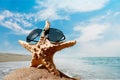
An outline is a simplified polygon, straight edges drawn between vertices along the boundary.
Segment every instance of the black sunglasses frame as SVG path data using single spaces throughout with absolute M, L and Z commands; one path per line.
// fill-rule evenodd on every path
M 63 32 L 58 29 L 55 28 L 50 28 L 49 30 L 45 31 L 45 35 L 48 40 L 54 43 L 54 42 L 62 42 L 63 40 L 65 40 L 65 37 L 64 35 Z M 35 38 L 39 37 L 43 30 L 42 29 L 36 29 L 30 32 L 26 39 L 27 42 L 32 42 L 33 41 L 33 42 L 39 42 L 37 40 L 35 40 Z M 57 39 L 55 40 L 55 37 L 54 36 L 58 37 L 59 39 Z M 57 36 L 58 33 L 60 36 Z M 56 34 L 56 35 L 55 34 Z M 61 37 L 60 37 L 61 36 Z

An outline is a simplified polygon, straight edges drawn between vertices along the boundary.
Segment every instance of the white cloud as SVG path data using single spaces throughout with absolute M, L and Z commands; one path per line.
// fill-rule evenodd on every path
M 32 27 L 33 27 L 33 26 L 37 21 L 37 23 L 42 20 L 53 20 L 64 19 L 68 19 L 68 17 L 66 17 L 62 18 L 61 16 L 57 15 L 56 14 L 54 11 L 54 10 L 49 9 L 47 10 L 42 10 L 35 13 L 27 13 L 29 14 L 21 13 L 15 13 L 8 10 L 4 10 L 4 11 L 0 13 L 0 25 L 7 28 L 12 29 L 10 30 L 14 31 L 15 34 L 28 34 L 28 32 L 31 31 L 26 29 L 28 28 L 29 29 Z
M 7 21 L 3 22 L 0 22 L 1 25 L 14 31 L 16 35 L 17 34 L 27 34 L 31 31 L 29 30 L 25 30 L 22 28 L 16 23 L 10 22 L 11 21 Z
M 47 0 L 43 1 L 39 0 L 36 0 L 36 3 L 39 5 L 35 6 L 35 10 L 36 9 L 38 10 L 38 14 L 40 14 L 36 16 L 39 18 L 39 17 L 41 18 L 45 20 L 45 19 L 54 20 L 61 20 L 65 19 L 63 20 L 67 20 L 69 19 L 69 15 L 73 13 L 80 12 L 86 12 L 91 11 L 98 10 L 104 7 L 109 1 L 110 0 L 89 0 L 91 1 L 87 0 L 59 0 L 61 1 L 53 0 Z M 64 12 L 64 14 L 60 14 L 63 12 Z
M 55 10 L 51 9 L 52 8 L 48 8 L 44 10 L 42 10 L 38 12 L 37 13 L 35 16 L 36 19 L 39 20 L 65 20 L 63 19 L 67 20 L 70 19 L 66 16 L 62 17 L 63 16 L 58 15 Z
M 78 26 L 74 28 L 75 32 L 77 30 L 78 32 L 78 29 L 81 33 L 80 37 L 77 39 L 79 42 L 87 42 L 100 39 L 104 37 L 104 35 L 103 35 L 108 26 L 109 25 L 103 25 L 95 24 L 91 24 L 83 27 Z
M 69 15 L 67 14 L 61 14 L 61 9 L 63 13 L 68 12 L 73 12 L 71 13 L 78 12 L 84 12 L 96 10 L 100 9 L 105 6 L 105 4 L 110 0 L 90 0 L 92 1 L 86 0 L 75 0 L 77 1 L 71 0 L 72 1 L 66 0 L 67 1 L 61 0 L 62 1 L 50 0 L 42 1 L 36 0 L 36 1 L 38 5 L 39 6 L 36 6 L 38 10 L 36 13 L 27 13 L 29 14 L 21 13 L 15 13 L 11 12 L 8 10 L 6 10 L 0 13 L 0 25 L 2 25 L 2 26 L 10 29 L 16 32 L 17 31 L 19 31 L 20 34 L 24 34 L 29 31 L 25 29 L 34 25 L 32 23 L 38 22 L 42 20 L 67 20 L 69 19 Z M 97 3 L 97 5 L 93 5 L 96 3 Z M 39 8 L 41 9 L 38 9 Z
M 4 16 L 0 15 L 0 21 L 4 19 Z
M 4 17 L 12 17 L 14 14 L 7 10 L 3 11 L 1 14 L 6 16 Z
M 79 46 L 78 51 L 76 48 L 75 54 L 76 52 L 76 56 L 88 56 L 91 57 L 89 56 L 94 57 L 92 56 L 103 57 L 101 56 L 111 57 L 116 56 L 116 57 L 120 56 L 120 52 L 119 54 L 120 50 L 119 49 L 120 45 L 120 41 L 118 40 L 113 40 L 106 42 L 97 44 L 95 43 L 91 43 L 79 44 Z
M 120 22 L 120 16 L 119 12 L 117 12 L 107 11 L 107 12 L 97 16 L 93 17 L 90 19 L 83 22 L 78 23 L 74 28 L 74 31 L 78 34 L 77 37 L 78 43 L 77 41 L 77 46 L 74 51 L 75 52 L 77 56 L 112 56 L 110 57 L 115 56 L 120 56 L 120 49 L 119 51 L 120 43 L 120 29 L 119 24 L 120 26 L 119 20 Z
M 24 29 L 24 27 L 30 27 L 33 25 L 29 22 L 27 22 L 29 21 L 24 19 L 26 15 L 21 14 L 17 13 L 13 13 L 7 10 L 3 11 L 0 15 L 0 25 L 9 29 L 15 32 L 13 33 L 16 34 L 27 34 L 31 31 L 29 30 Z
M 89 0 L 91 1 L 87 0 L 62 0 L 58 1 L 54 0 L 47 0 L 43 2 L 44 1 L 40 1 L 38 0 L 36 1 L 39 5 L 38 4 L 39 7 L 36 7 L 39 8 L 40 7 L 43 6 L 41 7 L 50 8 L 57 10 L 58 9 L 62 9 L 69 12 L 84 12 L 96 10 L 103 8 L 105 5 L 109 0 Z M 41 6 L 40 6 L 39 6 L 40 4 Z

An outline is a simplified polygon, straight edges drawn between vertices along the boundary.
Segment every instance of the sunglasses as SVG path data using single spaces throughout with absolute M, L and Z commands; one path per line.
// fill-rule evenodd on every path
M 66 39 L 65 38 L 65 37 L 62 31 L 59 30 L 54 28 L 50 28 L 49 30 L 45 31 L 45 35 L 48 40 L 52 42 L 60 42 Z M 40 36 L 43 30 L 41 29 L 34 29 L 34 30 L 30 32 L 26 39 L 27 42 L 39 42 L 36 40 L 34 40 Z

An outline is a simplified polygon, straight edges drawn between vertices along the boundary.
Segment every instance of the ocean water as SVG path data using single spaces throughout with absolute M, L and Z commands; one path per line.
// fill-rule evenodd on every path
M 55 61 L 54 59 L 57 68 L 66 74 L 72 77 L 81 78 L 81 80 L 120 80 L 120 57 L 85 57 L 83 58 L 55 58 Z M 3 77 L 15 69 L 24 67 L 28 67 L 30 62 L 28 61 L 23 61 L 21 62 L 6 62 L 0 63 L 0 80 L 3 80 Z
M 86 57 L 82 58 L 72 58 L 62 59 L 61 61 L 61 58 L 58 62 L 57 60 L 56 63 L 59 69 L 71 76 L 73 77 L 80 78 L 82 79 L 80 80 L 120 80 L 120 57 Z

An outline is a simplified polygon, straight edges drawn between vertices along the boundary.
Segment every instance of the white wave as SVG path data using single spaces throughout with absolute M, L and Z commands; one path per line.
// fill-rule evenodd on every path
M 83 80 L 120 80 L 120 77 L 118 73 L 120 73 L 120 72 L 116 73 L 117 72 L 112 72 L 112 70 L 106 67 L 102 67 L 97 65 L 91 65 L 87 64 L 85 60 L 78 59 L 72 58 L 55 58 L 54 60 L 57 68 L 61 71 L 68 75 L 72 77 L 81 78 Z M 24 67 L 28 67 L 30 63 L 29 61 L 24 61 L 20 62 L 8 62 L 0 63 L 0 80 L 2 80 L 3 76 L 4 76 L 15 69 Z
M 13 70 L 18 68 L 25 67 L 29 66 L 29 62 L 25 61 L 27 62 L 20 61 L 22 62 L 4 62 L 0 63 L 0 80 L 3 80 L 3 77 L 9 73 L 9 72 L 13 71 Z

